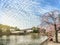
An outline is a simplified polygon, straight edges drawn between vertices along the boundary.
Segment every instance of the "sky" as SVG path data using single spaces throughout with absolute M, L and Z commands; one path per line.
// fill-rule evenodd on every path
M 16 26 L 21 29 L 26 28 L 31 28 L 31 27 L 40 25 L 40 21 L 41 23 L 40 19 L 40 15 L 41 15 L 47 12 L 54 10 L 60 10 L 60 0 L 0 0 L 0 24 L 3 24 L 12 26 Z

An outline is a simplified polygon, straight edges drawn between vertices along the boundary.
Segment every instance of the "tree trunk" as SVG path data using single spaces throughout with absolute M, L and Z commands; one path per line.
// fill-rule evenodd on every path
M 58 42 L 58 31 L 56 27 L 56 24 L 54 24 L 55 30 L 55 41 Z

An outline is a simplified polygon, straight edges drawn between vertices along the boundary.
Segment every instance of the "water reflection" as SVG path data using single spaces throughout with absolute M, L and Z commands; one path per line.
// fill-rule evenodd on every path
M 40 36 L 37 32 L 35 35 L 35 33 L 31 35 L 31 38 L 34 39 L 39 39 L 40 37 Z
M 3 45 L 3 41 L 2 38 L 1 40 L 2 36 L 0 36 L 0 45 Z
M 21 36 L 17 35 L 5 36 L 1 36 L 0 39 L 0 45 L 39 45 L 40 41 L 40 35 L 38 34 L 33 34 L 29 35 L 19 35 Z
M 0 45 L 8 45 L 10 41 L 9 36 L 0 36 Z

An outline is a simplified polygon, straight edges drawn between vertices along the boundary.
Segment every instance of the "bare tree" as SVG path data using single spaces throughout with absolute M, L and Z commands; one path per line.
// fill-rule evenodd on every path
M 59 22 L 60 17 L 59 19 L 60 13 L 60 11 L 56 10 L 53 11 L 51 11 L 46 13 L 42 15 L 41 16 L 41 22 L 43 23 L 41 23 L 43 26 L 48 25 L 53 25 L 55 30 L 55 41 L 58 42 L 58 36 L 57 25 Z

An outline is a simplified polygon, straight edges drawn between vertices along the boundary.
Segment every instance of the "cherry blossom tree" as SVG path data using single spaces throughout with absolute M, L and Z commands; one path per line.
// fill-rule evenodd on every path
M 45 26 L 48 25 L 46 26 L 51 25 L 53 25 L 55 30 L 55 41 L 58 42 L 58 34 L 57 25 L 59 22 L 60 17 L 59 19 L 60 13 L 60 11 L 58 10 L 53 10 L 55 11 L 51 11 L 46 13 L 42 15 L 41 16 L 41 25 Z

